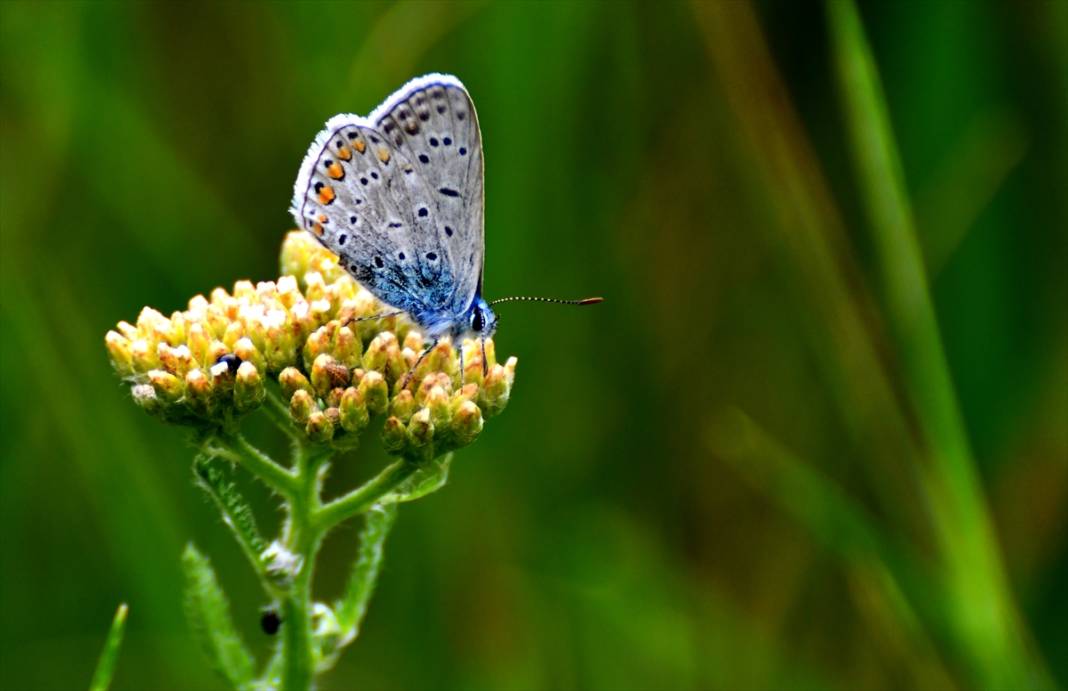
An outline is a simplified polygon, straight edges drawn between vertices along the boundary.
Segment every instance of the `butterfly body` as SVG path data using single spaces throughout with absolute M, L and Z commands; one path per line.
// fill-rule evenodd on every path
M 481 295 L 484 249 L 483 167 L 481 138 L 474 106 L 466 89 L 454 76 L 432 74 L 409 81 L 366 118 L 345 113 L 331 118 L 309 148 L 297 177 L 291 211 L 297 223 L 338 256 L 344 269 L 385 304 L 407 313 L 430 337 L 492 336 L 498 319 Z

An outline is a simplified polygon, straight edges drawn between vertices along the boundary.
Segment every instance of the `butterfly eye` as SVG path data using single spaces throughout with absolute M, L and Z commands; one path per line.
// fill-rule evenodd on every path
M 483 314 L 481 309 L 475 309 L 472 316 L 472 329 L 476 332 L 481 332 L 485 325 Z

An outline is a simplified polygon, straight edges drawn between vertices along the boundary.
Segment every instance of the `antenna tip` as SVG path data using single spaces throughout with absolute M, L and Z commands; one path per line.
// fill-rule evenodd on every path
M 600 303 L 604 301 L 604 297 L 590 297 L 582 299 L 577 303 L 580 305 L 588 305 Z

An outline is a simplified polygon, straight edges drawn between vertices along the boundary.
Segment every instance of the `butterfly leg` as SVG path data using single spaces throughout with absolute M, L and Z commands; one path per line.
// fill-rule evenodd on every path
M 350 317 L 343 322 L 341 326 L 346 326 L 352 323 L 387 318 L 393 316 L 398 316 L 406 313 L 403 311 L 391 311 L 362 317 Z
M 485 343 L 485 337 L 480 337 L 481 349 L 482 365 L 483 375 L 484 379 L 488 374 L 488 364 L 486 356 Z
M 402 390 L 407 387 L 408 384 L 415 371 L 428 354 L 438 343 L 438 339 L 435 338 L 422 352 L 419 356 L 417 360 L 407 372 L 402 379 L 400 385 L 400 389 Z
M 462 388 L 464 384 L 464 360 L 463 343 L 463 339 L 461 338 L 458 346 L 459 364 L 459 386 Z

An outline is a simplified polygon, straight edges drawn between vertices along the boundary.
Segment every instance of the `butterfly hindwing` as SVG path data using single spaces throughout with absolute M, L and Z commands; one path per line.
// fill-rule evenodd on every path
M 304 160 L 295 190 L 293 213 L 298 223 L 318 238 L 322 244 L 339 256 L 344 267 L 381 301 L 407 312 L 420 323 L 440 320 L 450 307 L 455 284 L 446 250 L 435 229 L 441 222 L 432 190 L 411 161 L 382 133 L 358 116 L 340 115 L 332 118 L 316 139 Z
M 454 314 L 462 314 L 469 306 L 481 283 L 484 249 L 484 194 L 482 144 L 475 108 L 467 91 L 457 78 L 446 75 L 432 74 L 411 81 L 395 93 L 373 112 L 370 119 L 395 148 L 411 162 L 430 188 L 437 214 L 437 222 L 433 230 L 446 250 L 451 274 L 456 283 L 450 305 Z

